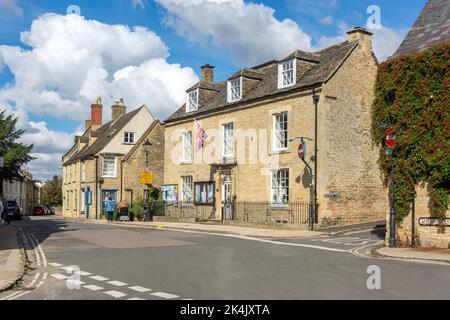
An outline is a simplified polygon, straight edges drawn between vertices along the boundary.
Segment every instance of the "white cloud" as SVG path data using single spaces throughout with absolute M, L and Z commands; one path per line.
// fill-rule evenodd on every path
M 319 20 L 320 23 L 324 25 L 327 25 L 328 26 L 333 24 L 334 22 L 334 20 L 332 16 L 328 15 Z
M 141 7 L 139 8 L 144 9 L 145 5 L 145 0 L 131 0 L 132 4 L 134 8 Z
M 255 64 L 275 58 L 281 58 L 296 49 L 311 50 L 311 38 L 303 32 L 297 23 L 290 19 L 279 20 L 274 17 L 275 10 L 262 4 L 246 3 L 242 0 L 156 0 L 166 11 L 165 24 L 174 27 L 178 33 L 192 42 L 199 43 L 205 46 L 212 45 L 231 54 L 234 61 L 240 64 Z
M 13 46 L 0 45 L 0 65 L 6 66 L 14 76 L 14 81 L 0 88 L 0 105 L 19 116 L 19 127 L 28 131 L 24 136 L 24 142 L 35 144 L 34 152 L 40 155 L 40 160 L 33 161 L 31 167 L 38 161 L 41 172 L 47 162 L 49 171 L 56 170 L 54 157 L 41 156 L 48 154 L 61 154 L 70 147 L 74 134 L 49 130 L 45 122 L 32 122 L 28 120 L 28 113 L 39 115 L 47 114 L 59 119 L 68 119 L 82 122 L 90 116 L 90 105 L 96 96 L 101 96 L 104 106 L 104 120 L 110 120 L 109 106 L 119 98 L 124 98 L 129 111 L 145 104 L 149 107 L 154 115 L 163 119 L 173 112 L 184 102 L 185 90 L 199 79 L 192 69 L 167 62 L 168 49 L 163 41 L 152 31 L 142 27 L 130 27 L 122 25 L 110 25 L 71 14 L 67 15 L 45 14 L 33 21 L 30 31 L 21 33 L 21 40 L 29 49 Z
M 14 13 L 17 17 L 22 17 L 23 15 L 23 9 L 18 5 L 17 0 L 0 0 L 0 7 L 3 8 L 4 8 L 10 12 Z
M 24 167 L 28 170 L 33 174 L 33 178 L 45 181 L 55 175 L 61 175 L 62 166 L 61 162 L 63 153 L 33 153 L 30 155 L 37 159 L 35 159 Z

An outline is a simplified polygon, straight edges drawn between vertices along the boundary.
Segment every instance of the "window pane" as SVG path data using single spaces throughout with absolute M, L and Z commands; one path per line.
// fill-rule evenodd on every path
M 233 123 L 228 123 L 223 125 L 223 156 L 232 156 L 234 151 L 233 129 Z
M 182 182 L 182 202 L 185 203 L 192 203 L 193 201 L 192 193 L 193 189 L 193 180 L 192 176 L 185 176 L 181 178 Z
M 288 134 L 287 129 L 288 131 L 287 122 L 287 112 L 283 112 L 283 113 L 275 115 L 274 118 L 274 146 L 275 150 L 280 149 L 284 149 L 288 147 Z
M 287 204 L 289 200 L 289 173 L 287 169 L 272 171 L 272 182 L 271 186 L 272 198 L 273 203 L 278 204 Z
M 191 161 L 192 153 L 192 136 L 191 132 L 185 132 L 183 135 L 183 161 Z

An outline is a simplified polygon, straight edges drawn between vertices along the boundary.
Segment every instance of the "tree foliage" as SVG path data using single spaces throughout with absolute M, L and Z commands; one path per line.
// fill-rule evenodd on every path
M 18 119 L 13 117 L 12 115 L 6 115 L 6 110 L 2 110 L 0 113 L 0 154 L 4 159 L 4 167 L 0 169 L 0 180 L 4 179 L 8 180 L 15 179 L 21 179 L 20 171 L 22 166 L 34 159 L 29 155 L 34 145 L 25 145 L 18 142 L 24 131 L 16 128 L 17 122 Z
M 42 192 L 42 200 L 43 204 L 47 204 L 53 206 L 61 206 L 62 204 L 62 177 L 60 176 L 55 175 L 51 180 L 47 180 L 44 184 Z
M 388 183 L 392 165 L 395 165 L 395 201 L 396 217 L 399 222 L 409 213 L 412 199 L 416 186 L 428 183 L 430 199 L 429 207 L 432 215 L 437 217 L 444 218 L 449 205 L 450 181 L 450 41 L 430 48 L 423 52 L 416 52 L 390 60 L 380 65 L 376 88 L 376 97 L 374 103 L 372 117 L 372 135 L 375 143 L 381 146 L 384 134 L 378 127 L 384 123 L 389 124 L 396 130 L 396 153 L 392 156 L 387 156 L 383 148 L 380 149 L 380 165 L 384 174 L 386 184 Z

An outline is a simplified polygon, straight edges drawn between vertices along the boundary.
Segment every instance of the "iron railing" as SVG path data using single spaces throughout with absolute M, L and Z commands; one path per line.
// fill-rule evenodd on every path
M 306 201 L 294 201 L 284 204 L 275 204 L 268 202 L 233 201 L 231 205 L 232 214 L 229 220 L 241 222 L 265 224 L 307 224 L 309 215 L 310 203 Z M 180 204 L 177 206 L 165 206 L 165 216 L 175 218 L 189 218 L 199 220 L 206 220 L 215 219 L 215 205 Z M 317 222 L 317 217 L 314 218 L 315 222 Z

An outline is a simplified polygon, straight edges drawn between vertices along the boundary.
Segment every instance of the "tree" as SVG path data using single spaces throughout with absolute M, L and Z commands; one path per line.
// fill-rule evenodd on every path
M 3 180 L 22 179 L 20 172 L 22 166 L 35 158 L 29 155 L 34 145 L 27 145 L 17 142 L 25 131 L 17 128 L 16 130 L 16 126 L 18 118 L 15 118 L 11 115 L 6 116 L 6 110 L 2 110 L 0 113 L 0 157 L 4 157 L 4 167 L 0 168 L 0 194 L 4 193 L 2 189 L 3 184 Z
M 42 192 L 42 202 L 49 205 L 54 206 L 61 206 L 62 204 L 62 177 L 60 176 L 55 175 L 51 180 L 47 180 L 44 184 Z

